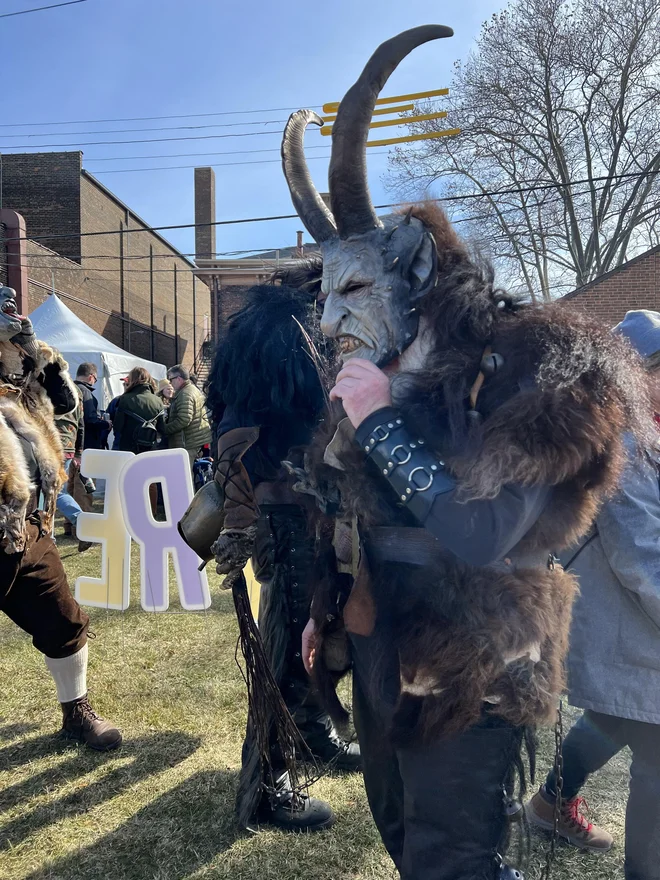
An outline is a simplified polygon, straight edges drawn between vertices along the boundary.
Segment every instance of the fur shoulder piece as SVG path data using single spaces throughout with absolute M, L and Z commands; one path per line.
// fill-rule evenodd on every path
M 644 443 L 652 430 L 646 378 L 641 362 L 625 340 L 614 336 L 606 327 L 558 304 L 523 308 L 497 322 L 491 346 L 504 360 L 496 374 L 485 381 L 476 404 L 482 420 L 476 427 L 466 419 L 464 404 L 458 417 L 454 416 L 452 448 L 441 450 L 458 478 L 464 498 L 494 498 L 506 483 L 557 485 L 579 477 L 591 484 L 603 480 L 603 469 L 616 476 L 621 462 L 623 432 L 631 432 Z M 402 407 L 421 431 L 431 437 L 447 434 L 447 414 L 445 386 L 441 366 L 419 375 Z M 432 424 L 440 409 L 444 431 Z M 429 417 L 429 398 L 441 404 Z M 473 381 L 479 367 L 475 364 L 469 382 Z
M 415 428 L 432 443 L 435 437 L 443 438 L 437 448 L 458 480 L 462 500 L 494 498 L 506 484 L 555 486 L 552 508 L 539 526 L 546 541 L 559 548 L 586 531 L 603 500 L 615 490 L 625 458 L 623 435 L 630 432 L 644 446 L 653 434 L 647 378 L 639 358 L 624 339 L 614 336 L 607 327 L 559 303 L 540 306 L 525 306 L 506 312 L 494 323 L 490 347 L 504 359 L 499 370 L 484 381 L 475 406 L 482 418 L 476 425 L 467 418 L 466 395 L 479 370 L 480 353 L 473 358 L 462 388 L 453 388 L 445 364 L 457 354 L 435 351 L 426 370 L 414 376 L 400 406 Z M 564 527 L 550 527 L 551 519 L 565 515 Z

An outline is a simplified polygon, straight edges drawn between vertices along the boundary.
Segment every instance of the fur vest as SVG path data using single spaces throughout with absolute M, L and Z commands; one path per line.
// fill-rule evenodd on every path
M 58 366 L 62 381 L 68 383 L 74 400 L 78 400 L 77 392 L 67 373 L 68 366 L 58 353 L 42 342 L 37 342 L 36 362 L 19 387 L 0 380 L 0 536 L 0 546 L 7 553 L 21 552 L 25 546 L 25 519 L 38 488 L 44 495 L 42 526 L 47 533 L 52 527 L 57 496 L 64 480 L 62 443 L 55 425 L 53 406 L 40 380 L 44 375 L 44 369 L 50 364 Z M 24 358 L 12 343 L 0 343 L 0 368 L 3 375 L 20 375 L 24 370 Z M 16 435 L 28 441 L 32 447 L 40 471 L 40 486 L 36 487 L 31 482 L 23 448 Z
M 505 484 L 551 486 L 550 500 L 539 519 L 506 560 L 483 567 L 471 566 L 441 550 L 429 565 L 369 563 L 368 582 L 376 619 L 386 620 L 391 641 L 400 658 L 401 690 L 391 733 L 400 742 L 413 736 L 425 741 L 455 734 L 475 723 L 485 709 L 516 725 L 535 725 L 552 719 L 564 684 L 564 667 L 576 581 L 557 564 L 545 565 L 548 556 L 574 543 L 590 526 L 602 500 L 615 489 L 623 461 L 622 432 L 636 421 L 631 406 L 640 399 L 641 374 L 634 356 L 605 330 L 559 306 L 521 308 L 501 318 L 493 334 L 492 349 L 503 356 L 503 367 L 484 383 L 477 399 L 481 422 L 469 428 L 461 413 L 452 415 L 445 356 L 437 351 L 422 372 L 399 377 L 392 386 L 395 402 L 411 432 L 419 433 L 457 479 L 459 500 L 494 498 Z M 335 456 L 324 455 L 338 420 L 329 419 L 310 451 L 308 464 L 315 491 L 339 503 L 339 516 L 356 520 L 367 547 L 370 529 L 380 526 L 418 526 L 355 442 Z M 312 613 L 322 635 L 333 615 L 332 580 L 321 576 L 326 595 L 316 595 Z M 466 351 L 467 390 L 478 375 L 482 345 Z M 322 658 L 317 671 L 321 693 L 328 691 L 321 678 L 327 673 Z M 355 583 L 367 580 L 364 565 Z M 463 435 L 457 436 L 457 425 L 466 425 Z

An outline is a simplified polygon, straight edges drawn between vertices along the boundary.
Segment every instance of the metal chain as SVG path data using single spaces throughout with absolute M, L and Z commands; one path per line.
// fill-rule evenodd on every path
M 560 698 L 554 731 L 555 741 L 554 773 L 555 777 L 555 800 L 553 814 L 553 830 L 551 842 L 546 854 L 545 866 L 541 874 L 541 880 L 549 880 L 551 872 L 551 867 L 556 855 L 556 848 L 559 836 L 559 822 L 561 815 L 563 783 L 563 754 L 562 750 L 563 736 L 563 702 Z

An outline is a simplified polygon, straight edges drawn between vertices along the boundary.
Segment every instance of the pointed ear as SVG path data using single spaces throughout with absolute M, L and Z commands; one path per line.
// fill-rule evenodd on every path
M 430 232 L 425 231 L 411 265 L 409 275 L 411 287 L 411 300 L 415 301 L 423 297 L 435 286 L 437 275 L 437 250 L 434 238 Z

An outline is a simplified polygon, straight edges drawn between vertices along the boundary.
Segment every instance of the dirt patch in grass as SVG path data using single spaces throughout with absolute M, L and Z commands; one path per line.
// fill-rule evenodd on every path
M 312 793 L 329 801 L 339 816 L 335 828 L 323 834 L 294 836 L 272 830 L 249 836 L 234 825 L 233 804 L 246 711 L 244 686 L 234 659 L 237 632 L 231 596 L 222 591 L 218 577 L 209 574 L 214 604 L 206 613 L 182 613 L 174 594 L 170 613 L 155 615 L 138 610 L 139 583 L 132 584 L 133 606 L 125 613 L 90 609 L 91 627 L 97 637 L 90 642 L 89 694 L 95 708 L 122 728 L 126 742 L 117 754 L 99 755 L 63 742 L 57 736 L 60 718 L 54 688 L 40 655 L 32 648 L 29 638 L 0 614 L 0 880 L 217 880 L 221 878 L 265 880 L 383 878 L 396 876 L 371 820 L 360 776 L 329 776 L 316 783 Z M 628 781 L 628 755 L 622 754 L 588 784 L 586 792 L 594 818 L 615 835 L 616 847 L 605 857 L 559 848 L 554 877 L 608 880 L 622 877 L 624 812 Z M 100 572 L 100 549 L 78 555 L 76 542 L 62 537 L 58 527 L 58 542 L 71 583 L 81 574 L 96 575 Z M 533 851 L 528 877 L 538 877 L 548 840 L 533 836 Z M 552 736 L 543 732 L 538 762 L 543 773 L 551 760 Z

